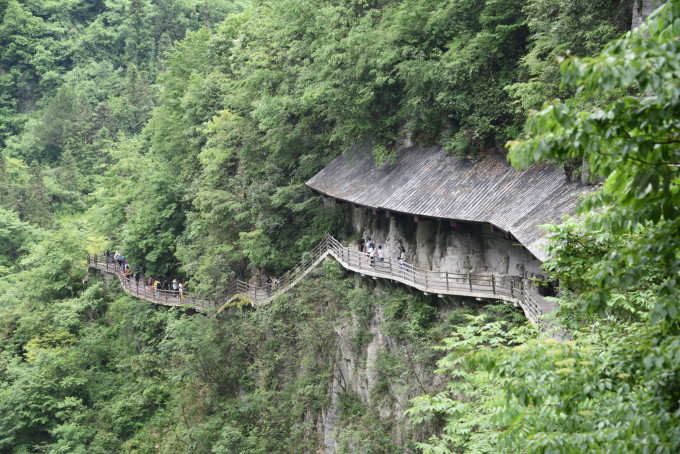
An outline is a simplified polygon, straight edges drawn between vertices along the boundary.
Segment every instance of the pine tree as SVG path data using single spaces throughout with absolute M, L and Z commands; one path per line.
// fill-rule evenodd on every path
M 50 200 L 45 186 L 41 169 L 36 161 L 32 161 L 29 170 L 29 181 L 27 185 L 23 187 L 22 202 L 19 213 L 23 220 L 37 225 L 42 227 L 46 227 L 50 225 L 52 221 L 52 216 L 50 210 Z
M 6 164 L 5 158 L 0 152 L 0 206 L 6 207 L 8 196 L 9 198 L 9 177 Z
M 77 162 L 72 151 L 68 149 L 62 153 L 60 161 L 61 161 L 61 168 L 59 173 L 61 186 L 70 191 L 79 191 L 81 187 L 80 181 L 81 177 L 80 173 L 78 169 Z

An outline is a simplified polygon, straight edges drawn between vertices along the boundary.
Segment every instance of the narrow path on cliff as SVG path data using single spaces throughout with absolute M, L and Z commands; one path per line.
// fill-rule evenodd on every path
M 412 265 L 396 261 L 388 258 L 381 262 L 370 258 L 367 254 L 347 248 L 329 234 L 313 250 L 305 254 L 303 260 L 281 277 L 278 284 L 264 285 L 256 285 L 238 279 L 232 283 L 223 297 L 216 300 L 199 297 L 190 293 L 181 298 L 173 291 L 155 290 L 124 276 L 120 268 L 111 258 L 104 255 L 88 255 L 88 267 L 116 275 L 124 290 L 132 296 L 161 305 L 172 306 L 190 306 L 200 311 L 219 310 L 235 300 L 244 300 L 256 305 L 266 304 L 279 294 L 290 290 L 313 269 L 327 257 L 331 257 L 337 261 L 346 269 L 366 276 L 387 279 L 415 288 L 427 294 L 450 295 L 502 300 L 520 307 L 533 325 L 542 325 L 546 323 L 541 316 L 554 309 L 555 306 L 527 289 L 522 279 L 516 276 L 488 274 L 457 274 L 444 271 L 433 271 L 420 269 Z

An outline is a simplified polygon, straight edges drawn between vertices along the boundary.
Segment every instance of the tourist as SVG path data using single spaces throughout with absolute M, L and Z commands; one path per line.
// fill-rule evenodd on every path
M 156 279 L 153 284 L 154 292 L 155 297 L 158 298 L 160 293 L 161 283 L 161 281 Z
M 163 279 L 162 286 L 161 285 L 162 290 L 167 291 L 170 289 L 170 285 L 167 277 Z
M 372 241 L 371 237 L 368 237 L 368 239 L 366 243 L 366 248 L 368 252 L 371 248 L 374 248 L 374 243 Z
M 368 248 L 368 253 L 370 260 L 370 266 L 374 266 L 375 262 L 375 250 L 371 244 Z M 370 238 L 369 241 L 370 243 Z
M 134 268 L 134 273 L 136 285 L 137 285 L 138 287 L 141 274 L 141 267 L 138 263 Z
M 381 244 L 380 246 L 379 244 L 377 253 L 378 257 L 378 262 L 384 262 L 384 249 L 383 251 Z
M 182 283 L 178 283 L 178 291 L 180 300 L 183 300 L 185 297 L 184 287 Z
M 172 288 L 176 297 L 180 296 L 179 295 L 179 285 L 177 280 L 175 279 L 173 279 L 172 284 Z
M 399 268 L 402 272 L 406 270 L 406 258 L 405 249 L 402 245 L 400 248 L 399 257 L 398 255 Z
M 268 275 L 265 283 L 266 292 L 267 296 L 271 296 L 272 280 Z
M 359 238 L 358 241 L 358 251 L 361 253 L 363 253 L 365 248 L 365 241 L 363 238 Z

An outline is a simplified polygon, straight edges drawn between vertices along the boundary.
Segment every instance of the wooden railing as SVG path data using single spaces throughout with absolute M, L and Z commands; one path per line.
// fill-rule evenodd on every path
M 199 310 L 206 310 L 216 307 L 215 300 L 201 297 L 192 293 L 185 292 L 182 296 L 177 292 L 173 290 L 168 290 L 156 289 L 146 284 L 142 276 L 138 282 L 132 277 L 128 278 L 124 275 L 123 271 L 118 263 L 114 261 L 112 256 L 107 257 L 105 254 L 96 254 L 94 255 L 88 255 L 88 265 L 93 268 L 115 275 L 120 282 L 124 290 L 132 296 L 158 304 L 169 306 L 191 306 Z
M 387 258 L 380 262 L 377 257 L 371 258 L 367 254 L 345 247 L 337 240 L 328 234 L 314 249 L 304 255 L 302 261 L 271 284 L 257 285 L 241 280 L 234 280 L 221 298 L 213 300 L 188 294 L 181 301 L 174 291 L 155 291 L 142 284 L 136 285 L 133 279 L 125 279 L 118 264 L 102 255 L 89 256 L 88 261 L 91 267 L 116 274 L 127 292 L 136 297 L 157 303 L 171 306 L 191 305 L 200 310 L 224 306 L 238 299 L 242 299 L 257 305 L 265 304 L 272 300 L 275 296 L 292 288 L 326 257 L 330 255 L 346 269 L 364 275 L 396 281 L 425 292 L 440 295 L 455 295 L 508 301 L 522 308 L 528 319 L 534 324 L 540 325 L 545 323 L 542 317 L 544 310 L 537 301 L 537 297 L 529 292 L 520 277 L 514 276 L 490 274 L 452 273 L 445 271 L 431 271 L 418 268 L 410 264 Z
M 487 274 L 455 273 L 444 271 L 434 271 L 417 268 L 411 264 L 388 258 L 381 262 L 376 258 L 371 259 L 368 254 L 347 248 L 334 238 L 330 236 L 326 238 L 330 254 L 347 269 L 370 276 L 390 279 L 432 294 L 465 296 L 489 299 L 499 299 L 514 303 L 522 308 L 527 316 L 534 324 L 541 323 L 542 309 L 531 294 L 525 289 L 522 278 L 515 276 Z

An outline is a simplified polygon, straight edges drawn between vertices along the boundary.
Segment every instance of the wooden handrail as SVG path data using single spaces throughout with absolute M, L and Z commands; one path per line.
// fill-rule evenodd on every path
M 88 255 L 88 264 L 91 268 L 95 268 L 108 273 L 113 274 L 118 278 L 124 290 L 131 295 L 137 298 L 164 305 L 171 306 L 191 306 L 199 310 L 204 310 L 215 307 L 215 302 L 211 299 L 201 297 L 193 293 L 185 292 L 181 296 L 178 291 L 170 290 L 155 289 L 150 287 L 141 279 L 139 283 L 133 278 L 126 278 L 119 264 L 113 260 L 113 257 L 102 254 L 95 254 L 93 255 Z
M 380 262 L 376 256 L 372 260 L 368 254 L 345 247 L 336 239 L 328 235 L 308 253 L 304 255 L 301 261 L 281 276 L 279 280 L 268 285 L 257 285 L 238 279 L 229 284 L 224 297 L 220 298 L 220 307 L 224 306 L 238 297 L 245 297 L 255 304 L 265 304 L 272 300 L 275 296 L 292 288 L 326 257 L 330 255 L 348 270 L 366 275 L 393 280 L 429 293 L 444 295 L 456 295 L 506 300 L 521 307 L 532 323 L 543 324 L 543 310 L 524 286 L 523 282 L 518 276 L 488 274 L 455 273 L 421 269 L 411 264 L 388 258 Z M 190 304 L 200 310 L 216 307 L 217 301 L 188 294 L 180 301 L 176 292 L 150 289 L 143 285 L 132 284 L 131 279 L 125 278 L 119 265 L 110 257 L 103 255 L 88 255 L 88 266 L 116 274 L 127 292 L 136 297 L 157 303 L 174 306 Z

